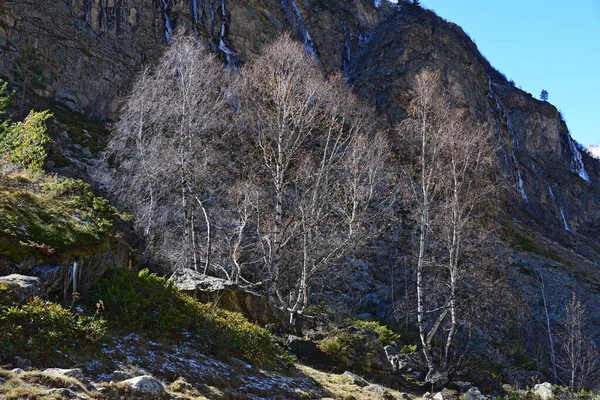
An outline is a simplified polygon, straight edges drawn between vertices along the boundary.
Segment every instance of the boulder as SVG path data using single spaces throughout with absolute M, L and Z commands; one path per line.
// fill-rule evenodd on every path
M 346 371 L 342 374 L 351 381 L 351 383 L 360 387 L 365 387 L 369 385 L 369 384 L 366 380 L 359 376 L 349 371 Z
M 537 395 L 542 399 L 540 400 L 549 400 L 554 398 L 554 390 L 552 385 L 548 382 L 545 382 L 540 384 L 536 384 L 533 389 L 533 393 Z
M 129 386 L 133 390 L 150 394 L 158 395 L 164 393 L 164 388 L 162 384 L 155 378 L 149 375 L 146 375 L 133 378 L 120 382 L 120 384 Z
M 465 400 L 486 400 L 489 398 L 488 397 L 482 394 L 477 387 L 471 387 L 465 394 L 464 396 Z
M 421 369 L 422 364 L 419 359 L 419 353 L 402 354 L 393 346 L 389 345 L 384 347 L 384 350 L 387 358 L 394 370 L 399 372 L 408 373 Z
M 33 297 L 47 298 L 47 294 L 40 279 L 36 277 L 14 274 L 0 277 L 0 302 L 8 301 L 24 302 Z
M 441 389 L 448 384 L 449 380 L 449 376 L 447 371 L 429 371 L 426 376 L 425 381 L 430 384 L 431 384 L 433 388 L 437 389 Z
M 465 381 L 457 381 L 453 383 L 457 386 L 461 392 L 467 392 L 470 388 L 474 386 L 471 382 Z
M 534 384 L 540 383 L 544 381 L 544 376 L 541 372 L 537 371 L 520 370 L 510 369 L 507 368 L 502 370 L 502 374 L 506 383 L 514 387 L 524 390 L 530 387 Z
M 48 368 L 43 371 L 43 372 L 49 374 L 53 374 L 65 376 L 70 377 L 82 382 L 86 379 L 85 378 L 81 369 L 79 368 L 68 369 L 52 368 Z
M 382 398 L 388 400 L 388 399 L 392 399 L 394 398 L 387 389 L 380 385 L 374 384 L 372 384 L 365 387 L 364 386 L 364 390 L 372 392 L 379 394 Z
M 286 341 L 286 345 L 290 350 L 293 353 L 300 359 L 308 359 L 312 363 L 325 364 L 329 364 L 333 361 L 329 357 L 318 348 L 317 344 L 313 341 L 304 339 L 293 335 L 289 335 Z
M 263 325 L 275 323 L 276 324 L 281 323 L 286 319 L 285 316 L 269 303 L 268 299 L 260 294 L 242 288 L 238 285 L 227 280 L 206 275 L 191 269 L 179 269 L 173 273 L 170 278 L 175 284 L 179 290 L 192 296 L 203 302 L 214 302 L 220 307 L 224 309 L 240 313 L 245 316 L 248 320 Z

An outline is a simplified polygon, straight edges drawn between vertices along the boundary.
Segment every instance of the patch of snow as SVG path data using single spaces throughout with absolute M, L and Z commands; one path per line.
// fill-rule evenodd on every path
M 594 145 L 590 145 L 587 149 L 589 153 L 590 154 L 594 157 L 598 159 L 600 159 L 600 144 L 592 144 Z

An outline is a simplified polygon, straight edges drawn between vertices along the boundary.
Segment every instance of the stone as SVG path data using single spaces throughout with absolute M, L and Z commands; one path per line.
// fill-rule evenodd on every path
M 545 382 L 540 384 L 536 384 L 533 389 L 533 393 L 539 396 L 540 396 L 541 400 L 549 400 L 554 398 L 554 390 L 552 384 L 548 382 Z
M 86 379 L 85 378 L 81 369 L 79 368 L 68 369 L 52 368 L 48 368 L 43 371 L 44 373 L 61 375 L 73 378 L 78 380 L 82 382 Z
M 543 374 L 538 371 L 518 370 L 505 368 L 507 369 L 502 369 L 503 380 L 508 384 L 512 386 L 523 390 L 529 388 L 534 384 L 541 383 L 545 379 Z
M 278 324 L 286 320 L 286 316 L 276 308 L 272 307 L 266 296 L 247 290 L 246 290 L 231 282 L 224 279 L 208 276 L 194 270 L 188 269 L 179 269 L 172 274 L 170 278 L 179 290 L 192 296 L 203 302 L 215 302 L 220 307 L 231 311 L 238 312 L 245 316 L 249 321 L 264 325 L 273 323 Z
M 301 359 L 308 359 L 314 363 L 328 364 L 332 362 L 330 358 L 318 348 L 317 344 L 314 341 L 301 338 L 293 335 L 289 335 L 286 341 L 286 345 L 290 350 L 292 352 Z
M 386 400 L 390 400 L 394 398 L 393 397 L 387 389 L 380 385 L 374 384 L 372 384 L 365 387 L 364 386 L 364 390 L 372 392 L 379 394 L 382 398 Z
M 8 288 L 8 299 L 18 302 L 24 302 L 34 297 L 38 297 L 43 299 L 47 299 L 47 294 L 40 279 L 36 277 L 17 274 L 13 274 L 0 277 L 0 287 Z
M 470 382 L 466 381 L 457 381 L 453 383 L 458 387 L 461 392 L 465 392 L 469 390 L 474 385 Z
M 359 376 L 349 371 L 344 371 L 343 376 L 347 377 L 351 382 L 351 383 L 360 387 L 365 387 L 369 385 L 369 384 L 366 380 Z
M 440 392 L 437 393 L 433 396 L 433 400 L 445 400 L 444 395 Z
M 133 378 L 120 382 L 120 384 L 126 385 L 134 390 L 150 394 L 158 395 L 164 393 L 164 388 L 162 384 L 155 378 L 149 375 L 146 375 Z
M 464 396 L 465 400 L 486 400 L 489 398 L 488 397 L 482 394 L 477 387 L 471 387 L 465 394 Z
M 19 368 L 15 368 L 11 370 L 10 371 L 10 372 L 16 375 L 17 375 L 21 374 L 25 372 L 23 369 Z
M 449 376 L 447 371 L 429 371 L 426 376 L 425 381 L 429 384 L 435 389 L 442 389 L 449 381 Z
M 63 388 L 56 388 L 52 389 L 48 389 L 40 393 L 40 396 L 54 396 L 63 399 L 88 400 L 89 398 L 85 396 L 79 394 L 69 389 Z

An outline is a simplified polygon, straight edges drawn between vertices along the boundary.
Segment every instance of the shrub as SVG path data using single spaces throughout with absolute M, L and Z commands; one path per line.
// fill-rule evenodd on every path
M 227 311 L 197 301 L 191 297 L 178 291 L 173 282 L 163 277 L 159 277 L 145 269 L 138 273 L 130 270 L 115 271 L 100 282 L 91 297 L 95 301 L 100 300 L 104 302 L 105 316 L 114 327 L 124 326 L 151 337 L 163 337 L 179 338 L 184 332 L 196 333 L 207 349 L 220 356 L 235 356 L 265 366 L 288 368 L 293 361 L 275 341 L 273 336 L 267 331 L 248 322 L 241 314 Z
M 0 308 L 0 359 L 5 360 L 15 356 L 27 357 L 34 362 L 44 362 L 53 360 L 62 353 L 85 348 L 98 342 L 104 335 L 106 331 L 106 324 L 104 320 L 98 318 L 76 315 L 65 309 L 61 305 L 35 298 L 25 303 Z
M 384 345 L 388 345 L 400 340 L 400 335 L 394 332 L 386 326 L 382 325 L 378 322 L 374 321 L 355 321 L 352 325 L 356 328 L 375 333 L 378 337 L 379 341 Z
M 48 111 L 40 112 L 36 112 L 32 110 L 24 121 L 13 124 L 9 127 L 5 134 L 0 137 L 0 154 L 12 164 L 29 167 L 33 169 L 41 169 L 48 155 L 45 146 L 53 141 L 46 132 L 45 121 L 53 115 Z

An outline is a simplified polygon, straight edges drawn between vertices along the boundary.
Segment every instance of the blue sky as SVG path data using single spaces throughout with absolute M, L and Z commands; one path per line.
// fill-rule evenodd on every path
M 421 5 L 433 10 L 440 16 L 461 26 L 477 44 L 479 49 L 495 68 L 502 72 L 524 90 L 539 98 L 542 89 L 549 91 L 549 101 L 563 113 L 573 137 L 584 145 L 600 143 L 600 0 L 561 1 L 557 0 L 421 0 Z

